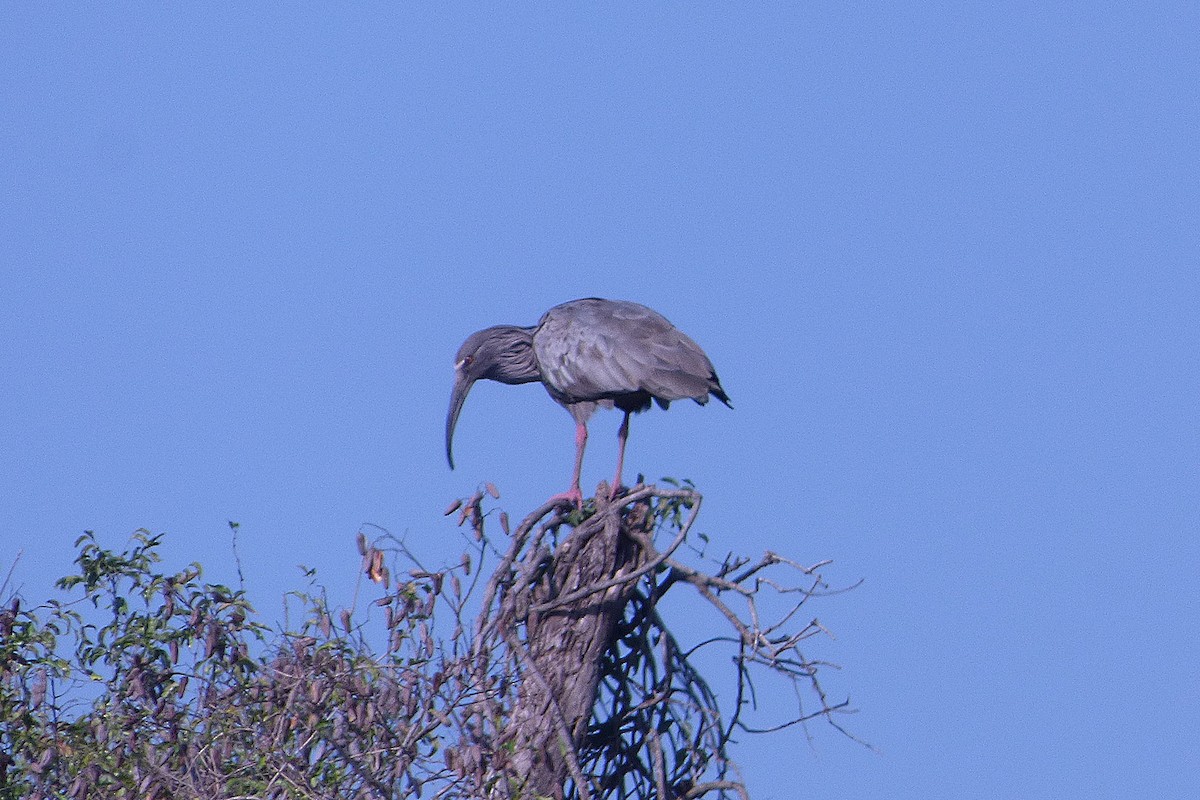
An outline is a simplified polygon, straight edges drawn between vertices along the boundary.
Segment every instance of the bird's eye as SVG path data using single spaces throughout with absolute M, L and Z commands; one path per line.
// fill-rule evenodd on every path
M 465 367 L 470 367 L 474 360 L 474 357 L 470 355 L 463 357 L 462 364 Z

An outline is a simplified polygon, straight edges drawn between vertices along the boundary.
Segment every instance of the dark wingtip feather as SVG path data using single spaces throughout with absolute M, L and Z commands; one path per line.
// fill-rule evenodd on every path
M 721 386 L 718 378 L 714 372 L 711 377 L 712 387 L 710 387 L 710 393 L 730 409 L 734 408 L 730 399 Z

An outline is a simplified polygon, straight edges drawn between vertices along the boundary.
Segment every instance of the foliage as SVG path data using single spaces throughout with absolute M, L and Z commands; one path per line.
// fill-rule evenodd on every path
M 514 740 L 505 727 L 518 696 L 527 625 L 511 604 L 552 551 L 545 543 L 597 509 L 561 515 L 549 504 L 523 521 L 502 552 L 484 533 L 484 522 L 498 513 L 483 508 L 483 492 L 456 507 L 474 537 L 460 564 L 437 572 L 409 568 L 394 586 L 384 556 L 410 558 L 399 542 L 358 538 L 365 571 L 384 588 L 373 605 L 383 611 L 382 636 L 369 635 L 365 613 L 332 609 L 318 590 L 292 592 L 304 612 L 291 629 L 273 629 L 259 620 L 242 591 L 204 582 L 198 563 L 171 574 L 158 568 L 161 536 L 139 530 L 123 552 L 104 549 L 90 532 L 78 539 L 77 573 L 59 580 L 59 588 L 76 596 L 27 609 L 17 597 L 6 598 L 0 617 L 0 798 L 206 798 L 515 797 L 524 794 L 511 772 Z M 741 721 L 741 692 L 729 719 L 723 721 L 714 696 L 658 615 L 655 602 L 675 583 L 691 583 L 739 620 L 719 598 L 778 561 L 729 560 L 708 576 L 671 558 L 693 521 L 700 497 L 689 487 L 647 491 L 622 506 L 621 514 L 639 507 L 674 543 L 652 564 L 653 538 L 639 540 L 645 570 L 629 578 L 630 600 L 602 661 L 600 691 L 583 741 L 565 743 L 577 770 L 567 792 L 578 797 L 690 797 L 743 789 L 729 778 L 726 746 Z M 731 629 L 740 686 L 745 688 L 754 662 L 816 682 L 816 666 L 798 656 L 795 644 L 816 630 L 810 626 L 781 638 L 745 625 Z M 490 577 L 479 575 L 478 564 L 496 554 L 502 559 Z M 835 711 L 821 695 L 820 715 Z M 768 638 L 778 653 L 766 657 Z

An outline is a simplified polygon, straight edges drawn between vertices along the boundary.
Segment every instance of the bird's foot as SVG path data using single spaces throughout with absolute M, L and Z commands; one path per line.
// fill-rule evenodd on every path
M 581 509 L 583 505 L 583 499 L 581 490 L 577 485 L 566 492 L 557 494 L 551 497 L 548 502 L 555 502 L 561 504 L 569 504 L 577 509 Z

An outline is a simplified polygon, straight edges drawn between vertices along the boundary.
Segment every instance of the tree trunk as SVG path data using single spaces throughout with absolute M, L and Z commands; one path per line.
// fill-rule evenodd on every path
M 635 569 L 638 550 L 632 539 L 622 532 L 632 524 L 645 528 L 650 524 L 648 509 L 640 504 L 624 511 L 600 500 L 607 492 L 598 492 L 599 511 L 571 533 L 558 547 L 541 579 L 531 588 L 522 668 L 522 680 L 509 724 L 512 728 L 514 788 L 513 796 L 563 799 L 565 783 L 573 777 L 579 783 L 578 766 L 575 756 L 585 736 L 597 694 L 602 656 L 612 642 L 615 627 L 637 582 L 624 583 L 572 600 L 567 596 L 613 578 L 622 568 Z M 589 796 L 586 784 L 576 791 L 581 798 Z M 536 607 L 550 602 L 554 607 L 539 612 Z

